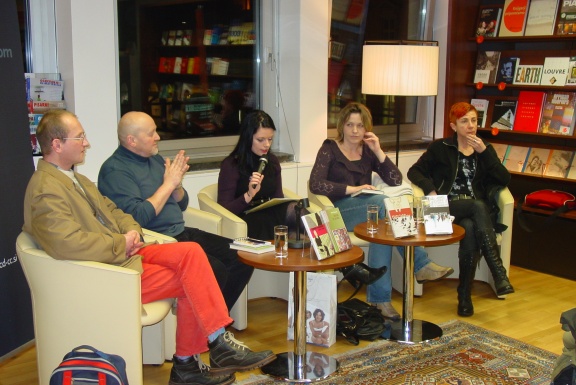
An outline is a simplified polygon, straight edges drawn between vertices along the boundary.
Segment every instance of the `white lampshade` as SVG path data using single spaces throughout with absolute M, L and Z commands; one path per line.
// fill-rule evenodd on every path
M 439 51 L 438 46 L 422 45 L 404 45 L 395 44 L 391 45 L 363 45 L 362 94 L 404 96 L 428 96 L 437 95 L 438 85 L 438 73 Z

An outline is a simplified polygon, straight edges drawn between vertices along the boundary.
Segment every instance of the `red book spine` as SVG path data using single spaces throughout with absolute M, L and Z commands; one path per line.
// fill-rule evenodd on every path
M 521 91 L 519 95 L 515 119 L 513 128 L 515 131 L 538 132 L 542 113 L 543 103 L 547 93 L 540 91 Z

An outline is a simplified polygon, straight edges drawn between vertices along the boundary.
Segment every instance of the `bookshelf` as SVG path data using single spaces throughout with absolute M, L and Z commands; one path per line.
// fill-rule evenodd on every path
M 139 65 L 140 77 L 139 102 L 142 111 L 149 113 L 155 119 L 161 139 L 174 139 L 234 135 L 238 135 L 239 121 L 244 114 L 258 105 L 256 46 L 257 27 L 254 6 L 248 7 L 249 3 L 230 0 L 184 0 L 173 2 L 143 0 L 138 7 Z
M 481 89 L 473 82 L 478 51 L 500 51 L 503 56 L 518 56 L 522 64 L 543 64 L 545 57 L 565 57 L 576 56 L 576 35 L 554 36 L 485 37 L 482 42 L 478 42 L 474 33 L 474 28 L 478 14 L 479 7 L 490 5 L 503 5 L 505 1 L 489 1 L 473 0 L 464 2 L 455 0 L 451 0 L 449 8 L 449 32 L 447 48 L 447 62 L 444 137 L 453 135 L 448 120 L 450 106 L 457 101 L 469 101 L 474 98 L 485 98 L 504 97 L 517 98 L 521 90 L 546 91 L 565 91 L 576 92 L 576 86 L 552 87 L 537 85 L 521 85 L 507 84 L 503 90 L 496 84 L 484 84 Z M 563 214 L 548 225 L 544 232 L 542 225 L 551 212 L 525 207 L 527 221 L 532 228 L 539 229 L 532 233 L 526 231 L 514 220 L 512 244 L 512 264 L 561 276 L 568 277 L 568 273 L 562 269 L 562 261 L 570 257 L 566 244 L 569 234 L 576 232 L 576 213 L 570 212 Z M 500 130 L 495 136 L 490 128 L 478 129 L 478 135 L 493 143 L 499 143 L 529 147 L 576 151 L 576 135 L 566 136 L 529 132 Z M 576 193 L 576 180 L 512 172 L 512 179 L 509 187 L 517 202 L 530 192 L 542 189 L 556 189 Z M 493 105 L 488 108 L 487 127 L 491 121 L 491 110 Z

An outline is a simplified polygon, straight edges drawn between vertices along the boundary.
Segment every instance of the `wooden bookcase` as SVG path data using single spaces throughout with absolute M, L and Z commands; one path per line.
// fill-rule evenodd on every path
M 473 34 L 479 7 L 483 5 L 503 5 L 504 1 L 450 0 L 449 13 L 449 32 L 447 48 L 447 60 L 444 137 L 453 135 L 447 117 L 452 104 L 459 101 L 469 101 L 473 98 L 504 96 L 517 97 L 521 90 L 558 91 L 576 91 L 576 86 L 554 87 L 509 85 L 503 90 L 499 90 L 497 85 L 485 85 L 481 90 L 473 83 L 477 51 L 501 51 L 503 56 L 510 54 L 520 57 L 521 64 L 543 64 L 545 57 L 568 56 L 576 56 L 576 35 L 560 36 L 542 36 L 494 38 L 486 38 L 479 44 Z M 570 234 L 576 234 L 576 213 L 570 212 L 562 215 L 551 223 L 544 224 L 550 212 L 525 208 L 528 212 L 524 216 L 529 226 L 535 230 L 528 232 L 523 229 L 515 218 L 513 227 L 512 250 L 512 264 L 576 280 L 576 259 L 572 258 L 573 253 L 569 245 Z M 488 129 L 478 129 L 478 135 L 493 143 L 502 143 L 523 146 L 576 151 L 576 136 L 568 136 L 500 130 L 496 136 Z M 512 180 L 509 187 L 516 200 L 520 202 L 527 193 L 542 189 L 554 189 L 567 191 L 576 194 L 576 180 L 518 173 L 512 173 Z M 493 102 L 487 114 L 489 120 Z

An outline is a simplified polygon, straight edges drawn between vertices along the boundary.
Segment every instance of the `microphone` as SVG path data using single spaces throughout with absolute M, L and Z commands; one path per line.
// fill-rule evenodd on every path
M 264 155 L 259 159 L 260 163 L 257 172 L 261 174 L 264 170 L 268 162 L 268 161 L 265 155 Z M 252 183 L 252 188 L 256 188 L 257 184 L 255 182 L 253 185 Z

